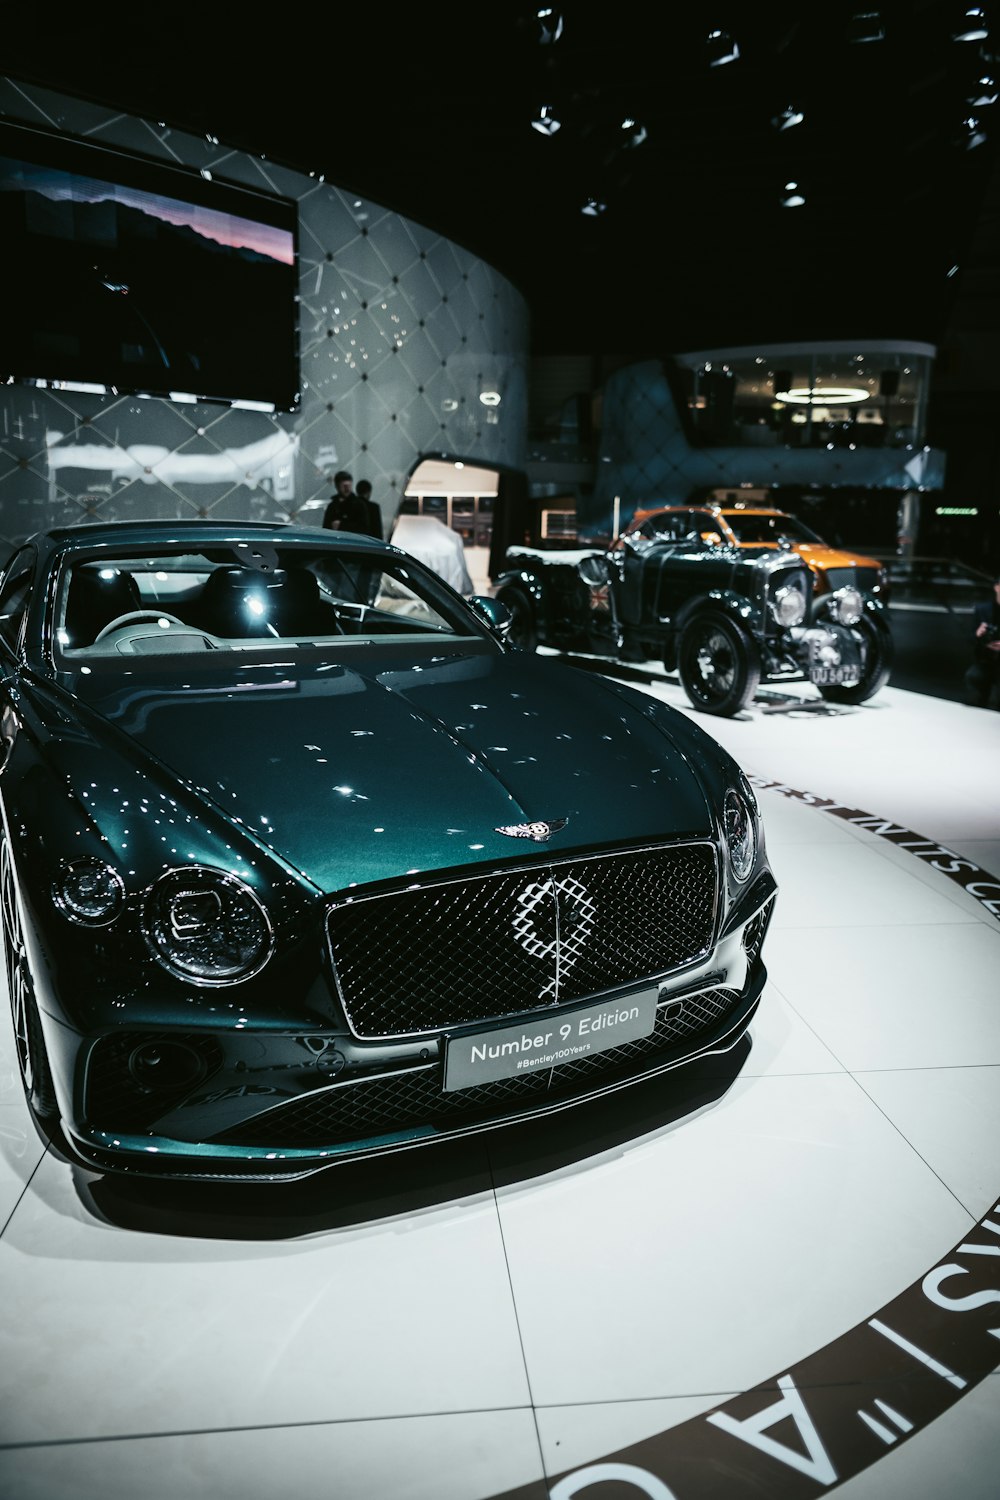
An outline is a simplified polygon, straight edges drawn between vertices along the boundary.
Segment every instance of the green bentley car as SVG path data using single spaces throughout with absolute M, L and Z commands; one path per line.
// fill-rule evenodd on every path
M 733 1046 L 747 1029 L 765 983 L 762 948 L 776 893 L 753 791 L 737 763 L 687 716 L 629 688 L 512 647 L 507 610 L 493 598 L 464 599 L 404 551 L 364 538 L 306 528 L 197 521 L 78 526 L 37 535 L 18 548 L 0 573 L 0 902 L 15 1050 L 28 1102 L 43 1134 L 95 1171 L 198 1178 L 293 1179 L 351 1158 L 393 1151 L 545 1114 Z

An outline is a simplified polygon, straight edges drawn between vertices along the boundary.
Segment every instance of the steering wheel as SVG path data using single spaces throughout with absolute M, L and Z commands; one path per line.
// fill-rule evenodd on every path
M 188 629 L 184 622 L 167 612 L 150 609 L 140 609 L 123 614 L 113 619 L 100 630 L 95 638 L 95 644 L 124 627 L 146 623 L 155 624 L 162 620 L 167 621 L 169 625 L 178 626 L 184 629 Z

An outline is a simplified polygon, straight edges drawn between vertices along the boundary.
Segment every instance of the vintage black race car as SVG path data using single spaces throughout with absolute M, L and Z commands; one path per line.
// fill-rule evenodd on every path
M 760 953 L 775 893 L 753 791 L 733 758 L 686 716 L 634 690 L 509 646 L 506 610 L 490 598 L 468 602 L 401 550 L 369 539 L 307 529 L 198 522 L 81 527 L 40 535 L 21 546 L 0 575 L 0 904 L 17 1055 L 34 1115 L 69 1155 L 98 1170 L 200 1177 L 296 1178 L 344 1158 L 390 1151 L 551 1111 L 736 1044 L 754 1014 L 766 976 Z
M 815 595 L 813 573 L 796 551 L 779 550 L 750 554 L 726 543 L 710 545 L 696 534 L 675 537 L 638 530 L 626 535 L 612 550 L 546 551 L 528 547 L 510 547 L 505 571 L 496 579 L 494 593 L 512 613 L 511 639 L 531 651 L 540 644 L 625 660 L 661 659 L 668 672 L 677 672 L 692 705 L 706 712 L 729 717 L 738 713 L 752 700 L 760 681 L 811 680 L 829 700 L 856 705 L 874 696 L 888 680 L 894 651 L 883 602 L 852 584 Z

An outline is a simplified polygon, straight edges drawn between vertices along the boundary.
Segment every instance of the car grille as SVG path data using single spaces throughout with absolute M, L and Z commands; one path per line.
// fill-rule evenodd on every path
M 348 1020 L 356 1036 L 369 1039 L 418 1035 L 571 1001 L 667 973 L 702 957 L 710 949 L 715 923 L 717 867 L 714 846 L 697 843 L 625 852 L 498 871 L 338 903 L 329 913 L 328 932 L 336 978 Z
M 462 1128 L 503 1116 L 581 1095 L 602 1084 L 639 1076 L 653 1064 L 687 1053 L 693 1039 L 720 1027 L 728 1015 L 740 1008 L 741 997 L 736 991 L 719 988 L 663 1004 L 658 1009 L 655 1029 L 649 1036 L 551 1068 L 448 1093 L 442 1090 L 443 1063 L 354 1082 L 347 1082 L 264 1113 L 213 1138 L 213 1144 L 278 1149 L 321 1148 L 348 1141 L 359 1141 L 417 1127 Z
M 847 586 L 855 587 L 864 592 L 872 592 L 878 584 L 879 576 L 878 568 L 854 567 L 831 568 L 825 569 L 825 575 L 830 591 L 836 591 Z

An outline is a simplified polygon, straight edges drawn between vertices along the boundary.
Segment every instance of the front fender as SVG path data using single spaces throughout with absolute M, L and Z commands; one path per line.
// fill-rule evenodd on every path
M 547 599 L 548 591 L 540 575 L 533 570 L 523 569 L 509 570 L 501 574 L 495 582 L 493 590 L 494 597 L 500 598 L 503 588 L 511 586 L 517 587 L 527 592 L 538 608 L 543 609 Z
M 689 600 L 678 610 L 674 623 L 677 633 L 697 614 L 709 611 L 721 612 L 732 618 L 734 622 L 747 633 L 757 637 L 763 633 L 765 623 L 761 606 L 735 590 L 713 590 Z

